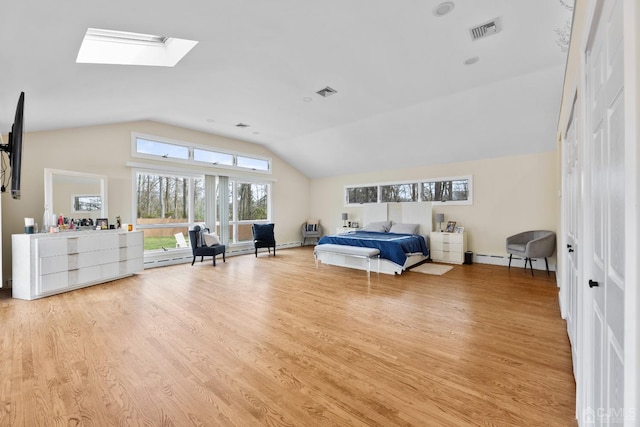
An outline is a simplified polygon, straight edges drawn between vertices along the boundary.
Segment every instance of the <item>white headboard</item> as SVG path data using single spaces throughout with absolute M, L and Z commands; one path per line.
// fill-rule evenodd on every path
M 427 236 L 433 231 L 433 219 L 432 206 L 431 202 L 403 202 L 401 203 L 385 203 L 365 204 L 363 207 L 363 227 L 372 222 L 383 221 L 392 221 L 392 223 L 420 224 L 419 234 Z

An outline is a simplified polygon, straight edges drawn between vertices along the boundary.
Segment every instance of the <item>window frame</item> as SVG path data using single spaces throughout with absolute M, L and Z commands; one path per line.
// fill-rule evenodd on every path
M 272 204 L 272 182 L 252 179 L 247 179 L 240 177 L 229 177 L 229 182 L 232 186 L 231 194 L 232 206 L 231 219 L 229 220 L 227 225 L 232 227 L 233 232 L 232 237 L 229 242 L 230 245 L 244 245 L 252 243 L 252 239 L 246 240 L 238 240 L 240 226 L 256 223 L 266 224 L 272 222 L 272 213 L 273 209 Z M 256 184 L 265 185 L 267 188 L 267 218 L 260 220 L 238 220 L 238 202 L 237 197 L 239 184 Z M 217 220 L 221 223 L 221 218 Z
M 200 167 L 205 166 L 212 169 L 225 169 L 239 171 L 247 171 L 259 174 L 272 174 L 272 168 L 273 164 L 272 159 L 268 157 L 205 145 L 155 136 L 136 132 L 131 132 L 131 157 L 171 163 L 172 164 L 180 164 Z M 181 148 L 187 148 L 188 152 L 188 158 L 184 159 L 180 158 L 139 152 L 137 146 L 137 139 L 171 145 Z M 194 151 L 195 149 L 203 151 L 232 156 L 232 165 L 221 164 L 216 162 L 213 163 L 194 159 Z M 238 166 L 238 158 L 242 159 L 255 160 L 259 162 L 265 162 L 267 169 L 262 169 L 251 167 Z

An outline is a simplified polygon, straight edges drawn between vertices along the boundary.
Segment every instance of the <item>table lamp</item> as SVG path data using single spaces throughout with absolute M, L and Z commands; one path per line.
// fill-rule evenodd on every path
M 441 225 L 443 221 L 444 223 L 444 214 L 442 213 L 437 213 L 436 216 L 436 221 L 439 225 L 438 227 L 440 232 L 442 232 L 442 228 Z
M 348 220 L 348 213 L 342 213 L 343 227 L 347 227 L 346 221 Z

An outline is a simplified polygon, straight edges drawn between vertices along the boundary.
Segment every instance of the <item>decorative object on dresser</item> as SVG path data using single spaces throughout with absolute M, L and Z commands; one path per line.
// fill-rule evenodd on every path
M 443 213 L 437 213 L 436 216 L 436 221 L 438 224 L 438 231 L 442 232 L 442 223 L 444 222 L 445 218 Z
M 438 262 L 442 262 L 460 264 L 464 263 L 464 254 L 467 249 L 467 245 L 466 232 L 459 233 L 441 232 L 431 233 L 430 244 L 430 251 L 432 260 Z
M 445 231 L 449 233 L 453 233 L 455 230 L 456 222 L 454 221 L 448 221 L 447 226 L 445 230 Z
M 341 218 L 342 216 L 343 226 L 343 227 L 347 227 L 348 213 L 342 213 Z

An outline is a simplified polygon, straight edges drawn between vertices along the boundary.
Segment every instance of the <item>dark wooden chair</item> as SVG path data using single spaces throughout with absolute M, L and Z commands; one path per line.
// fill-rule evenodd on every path
M 255 255 L 257 258 L 258 248 L 267 248 L 270 254 L 271 253 L 270 248 L 273 247 L 273 255 L 276 256 L 276 243 L 274 233 L 274 226 L 273 222 L 268 224 L 253 224 L 252 227 L 255 251 Z
M 222 253 L 223 262 L 226 262 L 226 257 L 225 255 L 226 249 L 225 245 L 218 244 L 207 246 L 204 239 L 204 234 L 210 233 L 209 228 L 202 228 L 199 226 L 195 226 L 193 230 L 189 230 L 189 238 L 192 249 L 193 256 L 192 265 L 194 264 L 197 256 L 201 256 L 201 263 L 205 256 L 213 256 L 213 266 L 216 266 L 216 256 Z

